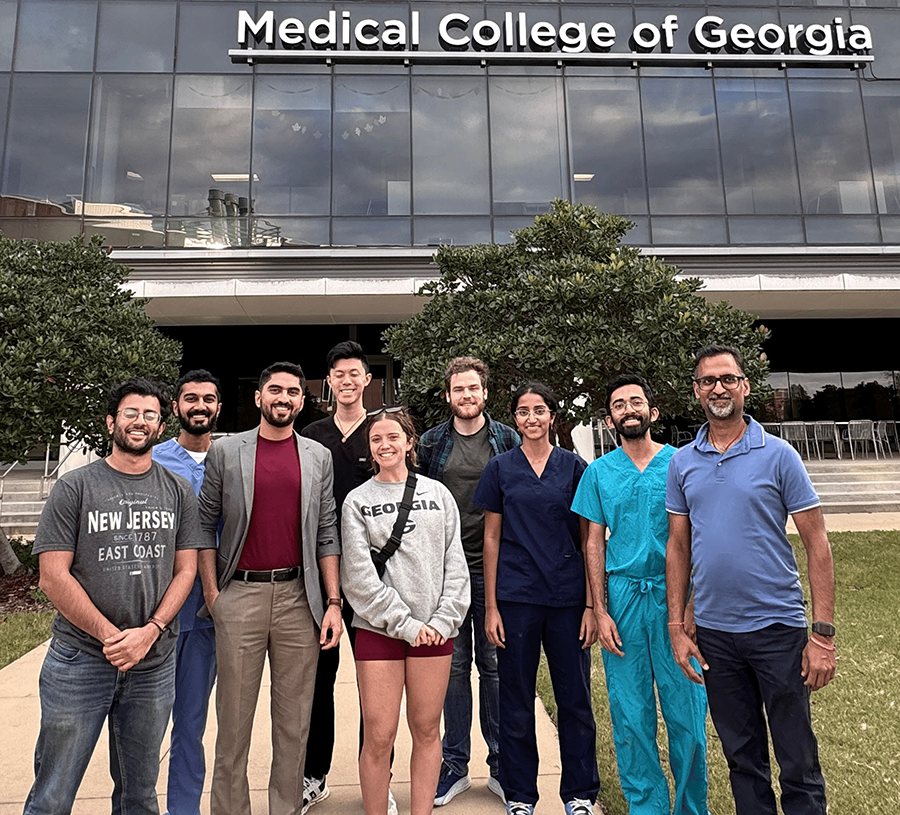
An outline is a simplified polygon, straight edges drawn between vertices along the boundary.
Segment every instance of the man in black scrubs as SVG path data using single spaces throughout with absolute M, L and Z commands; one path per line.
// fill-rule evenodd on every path
M 367 357 L 362 347 L 354 341 L 344 341 L 333 347 L 327 355 L 328 383 L 335 397 L 335 411 L 333 415 L 306 426 L 300 434 L 322 444 L 331 451 L 334 465 L 334 495 L 340 528 L 341 509 L 347 494 L 370 478 L 366 424 L 367 412 L 363 404 L 364 391 L 371 381 Z M 339 648 L 320 652 L 304 773 L 304 813 L 314 804 L 324 800 L 329 794 L 326 777 L 331 767 L 334 744 L 335 723 L 334 688 L 339 662 Z M 354 612 L 345 602 L 342 611 L 352 649 L 356 631 L 350 626 Z

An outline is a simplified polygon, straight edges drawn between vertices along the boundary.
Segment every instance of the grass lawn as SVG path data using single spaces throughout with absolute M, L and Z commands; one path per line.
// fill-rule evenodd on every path
M 0 668 L 4 667 L 29 651 L 50 637 L 50 626 L 54 611 L 43 611 L 41 612 L 22 612 L 9 614 L 0 621 Z
M 830 533 L 835 560 L 836 584 L 836 617 L 838 653 L 837 674 L 831 685 L 812 695 L 812 710 L 831 813 L 835 815 L 893 815 L 900 812 L 900 625 L 897 621 L 900 592 L 900 532 Z M 618 781 L 602 664 L 597 646 L 594 653 L 593 684 L 594 706 L 598 730 L 598 761 L 602 785 L 601 798 L 611 815 L 626 815 L 627 809 Z M 709 810 L 712 815 L 727 815 L 734 812 L 725 761 L 712 726 L 709 722 Z M 548 677 L 543 665 L 538 688 L 552 717 L 556 712 Z M 792 537 L 806 590 L 805 554 L 797 536 Z M 664 767 L 667 761 L 664 726 L 660 726 L 660 749 Z

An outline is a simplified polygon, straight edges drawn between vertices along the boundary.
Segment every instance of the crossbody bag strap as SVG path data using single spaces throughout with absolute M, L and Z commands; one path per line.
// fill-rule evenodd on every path
M 415 474 L 410 470 L 406 483 L 405 490 L 398 510 L 398 514 L 388 541 L 380 551 L 380 559 L 383 563 L 394 554 L 399 547 L 401 540 L 411 509 L 417 481 Z

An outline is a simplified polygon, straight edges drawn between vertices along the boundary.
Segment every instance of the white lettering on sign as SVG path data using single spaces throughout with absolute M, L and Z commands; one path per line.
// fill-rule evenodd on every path
M 538 18 L 536 13 L 514 10 L 480 20 L 456 10 L 441 16 L 434 34 L 439 51 L 420 52 L 421 35 L 419 11 L 412 10 L 409 20 L 356 17 L 352 11 L 331 9 L 323 16 L 305 21 L 291 16 L 278 21 L 272 8 L 255 15 L 242 8 L 238 12 L 237 40 L 240 47 L 229 52 L 234 62 L 259 60 L 275 62 L 317 57 L 361 60 L 377 50 L 385 58 L 432 60 L 486 59 L 552 60 L 605 61 L 710 64 L 770 63 L 785 64 L 833 62 L 858 67 L 859 62 L 872 62 L 873 36 L 864 25 L 846 25 L 843 18 L 835 15 L 830 23 L 791 23 L 765 22 L 757 27 L 711 14 L 701 16 L 682 27 L 678 14 L 670 13 L 655 21 L 645 20 L 634 25 L 618 51 L 610 53 L 617 45 L 617 31 L 611 23 L 598 19 L 572 20 L 559 24 Z

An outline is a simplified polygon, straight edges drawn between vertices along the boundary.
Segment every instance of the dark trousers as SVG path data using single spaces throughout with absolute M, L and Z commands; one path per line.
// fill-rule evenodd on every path
M 826 815 L 826 803 L 824 781 L 819 763 L 817 742 L 812 730 L 809 692 L 801 675 L 801 656 L 808 639 L 806 629 L 777 624 L 753 632 L 731 633 L 697 626 L 698 647 L 709 665 L 705 678 L 710 712 L 728 764 L 737 815 L 776 815 L 776 800 L 771 784 L 767 724 L 780 770 L 781 804 L 784 815 Z
M 316 676 L 314 697 L 304 771 L 304 777 L 321 779 L 326 777 L 331 768 L 335 738 L 335 721 L 334 688 L 340 661 L 339 647 L 321 651 Z M 351 651 L 355 650 L 356 629 L 351 626 L 354 613 L 345 599 L 342 610 L 342 616 L 351 646 Z M 362 715 L 360 713 L 359 738 L 359 751 L 361 752 L 364 736 Z M 391 764 L 395 754 L 391 751 Z
M 506 635 L 506 648 L 498 648 L 500 731 L 499 737 L 501 761 L 499 780 L 508 800 L 532 804 L 538 801 L 537 777 L 539 764 L 535 728 L 535 704 L 536 680 L 542 644 L 546 655 L 558 711 L 558 732 L 562 770 L 559 794 L 564 802 L 577 798 L 595 801 L 600 787 L 596 759 L 596 729 L 592 710 L 590 687 L 590 650 L 581 648 L 579 636 L 583 607 L 554 607 L 499 601 L 498 605 Z

